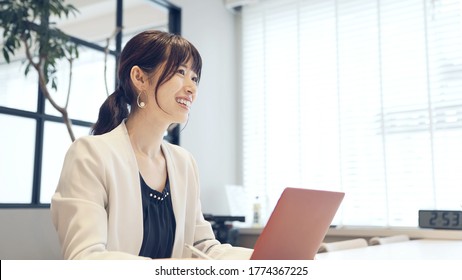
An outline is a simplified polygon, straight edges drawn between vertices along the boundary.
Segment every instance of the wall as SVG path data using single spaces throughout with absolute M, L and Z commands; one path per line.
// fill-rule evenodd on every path
M 57 259 L 61 258 L 60 249 L 58 243 L 58 238 L 51 221 L 50 216 L 49 209 L 0 209 L 0 259 Z
M 236 183 L 237 174 L 236 131 L 236 66 L 234 17 L 223 5 L 223 0 L 175 0 L 171 2 L 182 8 L 182 34 L 197 46 L 203 57 L 204 64 L 198 100 L 193 106 L 189 123 L 181 135 L 181 144 L 193 153 L 197 161 L 201 174 L 203 208 L 205 212 L 216 214 L 227 214 L 227 205 L 224 189 L 225 184 Z M 57 243 L 57 237 L 52 226 L 48 209 L 0 209 L 0 259 L 54 259 L 59 257 L 59 247 Z
M 201 175 L 203 212 L 214 214 L 229 214 L 225 190 L 225 184 L 238 184 L 240 170 L 238 166 L 238 154 L 237 150 L 239 139 L 237 128 L 237 99 L 238 93 L 237 82 L 237 47 L 235 22 L 234 15 L 225 8 L 222 0 L 203 0 L 199 1 L 183 0 L 173 0 L 172 3 L 182 7 L 182 34 L 196 46 L 201 53 L 203 60 L 203 66 L 198 98 L 191 111 L 189 122 L 180 137 L 180 144 L 192 152 L 197 162 Z

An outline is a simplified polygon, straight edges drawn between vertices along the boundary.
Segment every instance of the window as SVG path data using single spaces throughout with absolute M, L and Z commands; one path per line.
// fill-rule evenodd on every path
M 59 113 L 38 92 L 38 76 L 32 69 L 26 78 L 24 74 L 25 66 L 19 50 L 10 64 L 5 63 L 2 55 L 0 61 L 0 126 L 2 133 L 0 140 L 0 207 L 48 207 L 58 181 L 65 153 L 71 143 L 69 135 Z M 91 126 L 96 120 L 100 106 L 106 98 L 108 93 L 113 93 L 115 85 L 116 50 L 135 34 L 142 30 L 150 28 L 165 30 L 180 34 L 181 9 L 165 1 L 146 0 L 126 1 L 123 5 L 123 17 L 124 25 L 123 36 L 118 43 L 111 42 L 107 59 L 105 55 L 106 39 L 115 30 L 116 14 L 119 18 L 122 14 L 116 13 L 116 5 L 114 1 L 99 0 L 86 3 L 72 3 L 81 11 L 77 15 L 77 19 L 69 20 L 54 19 L 65 33 L 72 36 L 79 45 L 79 58 L 74 61 L 71 91 L 68 112 L 73 124 L 73 129 L 76 137 L 89 134 Z M 59 105 L 65 104 L 69 79 L 69 63 L 63 63 L 59 65 L 58 80 L 58 92 L 51 92 Z M 178 143 L 178 131 L 172 131 L 165 138 L 174 143 Z
M 462 164 L 462 5 L 459 0 L 353 0 L 264 0 L 255 5 L 244 6 L 242 10 L 243 94 L 243 185 L 266 200 L 266 211 L 271 210 L 284 187 L 296 187 L 343 191 L 347 194 L 334 220 L 335 224 L 352 225 L 417 227 L 419 209 L 460 209 L 462 204 L 461 188 L 462 176 L 458 170 Z
M 0 203 L 4 205 L 32 205 L 39 206 L 48 204 L 56 187 L 65 152 L 71 143 L 70 137 L 59 113 L 38 94 L 38 75 L 32 70 L 26 79 L 24 75 L 25 65 L 19 56 L 16 61 L 9 64 L 0 64 L 1 87 L 0 102 L 0 126 L 4 132 L 0 141 L 1 160 L 0 165 L 0 176 L 2 183 L 0 187 Z M 71 92 L 68 111 L 73 123 L 73 130 L 76 137 L 89 134 L 91 125 L 98 113 L 99 107 L 107 96 L 102 77 L 96 78 L 97 74 L 104 75 L 104 53 L 100 50 L 96 50 L 83 46 L 79 46 L 79 58 L 74 64 Z M 69 64 L 61 63 L 58 79 L 58 92 L 52 92 L 54 99 L 62 106 L 66 101 L 69 69 Z M 108 68 L 112 70 L 107 78 L 109 90 L 113 91 L 115 83 L 114 71 L 115 67 L 115 56 L 108 56 Z M 75 80 L 86 81 L 85 83 L 76 83 Z

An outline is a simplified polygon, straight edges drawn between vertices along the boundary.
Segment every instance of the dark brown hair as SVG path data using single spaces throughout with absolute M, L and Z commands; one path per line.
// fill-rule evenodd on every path
M 137 65 L 150 76 L 163 65 L 165 66 L 155 87 L 155 94 L 157 94 L 157 89 L 174 75 L 179 67 L 190 60 L 192 61 L 192 69 L 197 75 L 199 81 L 201 73 L 202 61 L 200 54 L 197 50 L 190 42 L 178 35 L 156 30 L 150 30 L 138 34 L 131 39 L 126 45 L 121 53 L 119 60 L 118 79 L 118 87 L 106 100 L 100 108 L 98 119 L 92 129 L 92 134 L 97 135 L 103 134 L 110 131 L 119 125 L 129 115 L 129 108 L 136 108 L 136 93 L 133 89 L 131 81 L 130 74 L 132 67 Z

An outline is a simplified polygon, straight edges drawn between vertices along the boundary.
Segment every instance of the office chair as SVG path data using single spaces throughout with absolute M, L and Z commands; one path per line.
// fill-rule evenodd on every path
M 409 241 L 410 239 L 408 235 L 403 235 L 405 234 L 401 235 L 396 235 L 385 237 L 372 237 L 369 241 L 369 245 L 380 245 L 384 244 L 400 242 Z
M 347 240 L 334 242 L 324 243 L 321 244 L 318 250 L 318 253 L 327 252 L 337 251 L 342 250 L 358 248 L 367 247 L 368 245 L 366 239 L 362 238 L 355 238 L 357 239 L 353 239 Z

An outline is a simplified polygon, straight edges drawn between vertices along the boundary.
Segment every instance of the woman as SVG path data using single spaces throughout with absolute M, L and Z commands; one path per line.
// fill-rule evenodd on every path
M 164 134 L 170 126 L 187 121 L 190 109 L 197 96 L 197 89 L 201 73 L 201 57 L 195 47 L 180 36 L 158 31 L 147 31 L 137 35 L 128 42 L 121 54 L 118 74 L 119 86 L 101 106 L 98 119 L 93 128 L 93 135 L 80 138 L 72 144 L 66 156 L 58 186 L 51 203 L 52 218 L 58 233 L 65 259 L 121 259 L 144 258 L 188 258 L 192 256 L 185 244 L 192 245 L 213 258 L 218 258 L 232 247 L 227 244 L 221 244 L 216 240 L 210 225 L 203 217 L 200 204 L 199 181 L 197 166 L 191 154 L 182 148 L 163 141 Z

